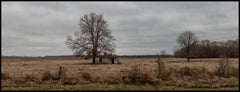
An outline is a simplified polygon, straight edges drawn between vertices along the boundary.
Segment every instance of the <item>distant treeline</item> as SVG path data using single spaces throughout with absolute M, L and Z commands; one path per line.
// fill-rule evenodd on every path
M 72 59 L 80 59 L 78 57 L 71 55 L 65 55 L 67 56 L 61 55 L 63 56 L 3 56 L 0 58 L 5 59 L 17 59 L 32 60 L 40 60 L 38 59 L 45 60 L 43 59 L 48 60 L 50 59 L 53 60 L 59 59 L 57 60 L 61 59 L 59 60 L 65 59 L 63 60 Z
M 239 54 L 239 39 L 235 39 L 237 40 L 220 41 L 214 41 L 210 42 L 209 40 L 203 40 L 199 41 L 195 44 L 190 52 L 190 56 L 193 58 L 216 58 L 223 57 L 236 58 L 240 57 L 238 56 Z M 174 52 L 174 56 L 180 58 L 186 57 L 186 51 L 183 51 L 187 49 L 185 48 L 181 48 L 179 49 Z
M 173 57 L 173 55 L 163 55 L 165 56 L 161 55 L 120 55 L 119 58 L 154 58 L 163 57 L 170 58 L 168 57 Z
M 44 58 L 41 56 L 1 56 L 1 58 Z
M 37 57 L 31 56 L 2 56 L 2 58 L 25 58 L 28 59 L 26 58 L 33 59 L 53 59 L 60 58 L 65 59 L 70 58 L 68 59 L 75 58 L 79 58 L 77 56 L 73 55 L 62 55 L 60 56 L 46 56 L 42 57 L 38 56 Z M 122 58 L 150 58 L 165 57 L 173 57 L 173 55 L 163 55 L 165 56 L 161 55 L 121 55 L 117 57 Z

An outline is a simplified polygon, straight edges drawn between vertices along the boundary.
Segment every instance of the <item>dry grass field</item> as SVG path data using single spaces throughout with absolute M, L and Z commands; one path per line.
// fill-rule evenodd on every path
M 71 59 L 30 59 L 18 59 L 20 58 L 10 59 L 2 58 L 1 67 L 2 67 L 1 71 L 2 73 L 1 86 L 2 90 L 238 90 L 239 86 L 238 79 L 238 74 L 239 66 L 238 58 L 232 58 L 228 60 L 230 65 L 237 69 L 237 72 L 232 73 L 231 72 L 232 76 L 225 77 L 217 76 L 216 71 L 219 66 L 219 62 L 223 59 L 220 58 L 202 59 L 192 59 L 188 63 L 185 58 L 162 58 L 161 61 L 163 61 L 166 70 L 164 71 L 169 75 L 164 76 L 168 79 L 165 80 L 158 77 L 158 65 L 156 62 L 157 58 L 120 58 L 121 64 L 91 64 L 91 59 L 87 60 Z M 59 66 L 63 66 L 66 70 L 65 74 L 65 78 L 63 82 L 59 82 L 58 78 L 57 80 L 53 78 L 57 76 L 57 71 Z M 201 71 L 193 74 L 191 74 L 195 71 Z M 185 73 L 190 71 L 190 75 Z M 186 72 L 186 67 L 189 69 Z M 179 71 L 177 72 L 171 72 L 173 71 Z

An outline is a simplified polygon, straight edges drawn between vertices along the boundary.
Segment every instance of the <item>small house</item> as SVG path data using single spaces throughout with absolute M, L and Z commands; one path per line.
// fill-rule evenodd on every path
M 119 60 L 117 55 L 107 54 L 105 53 L 104 55 L 100 55 L 95 58 L 95 63 L 98 64 L 120 64 Z

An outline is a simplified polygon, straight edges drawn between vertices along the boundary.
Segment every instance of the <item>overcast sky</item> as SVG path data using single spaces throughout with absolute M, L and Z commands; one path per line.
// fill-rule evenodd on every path
M 1 20 L 2 26 L 2 42 L 2 55 L 33 56 L 60 55 L 69 55 L 73 54 L 73 51 L 67 48 L 65 43 L 67 35 L 71 35 L 76 31 L 80 31 L 79 26 L 79 20 L 85 14 L 89 14 L 90 12 L 94 12 L 98 14 L 103 14 L 104 18 L 108 21 L 109 27 L 116 40 L 116 49 L 115 54 L 122 55 L 139 55 L 156 54 L 163 49 L 166 50 L 167 54 L 172 54 L 178 45 L 176 41 L 177 36 L 186 30 L 191 30 L 201 40 L 219 41 L 234 40 L 238 38 L 239 21 L 238 2 L 163 2 L 108 2 L 103 2 L 2 2 L 1 8 L 2 10 Z

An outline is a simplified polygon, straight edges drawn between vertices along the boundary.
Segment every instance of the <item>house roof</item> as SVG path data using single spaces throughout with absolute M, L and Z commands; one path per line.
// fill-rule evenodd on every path
M 97 58 L 118 58 L 118 56 L 116 55 L 101 55 L 97 56 Z

